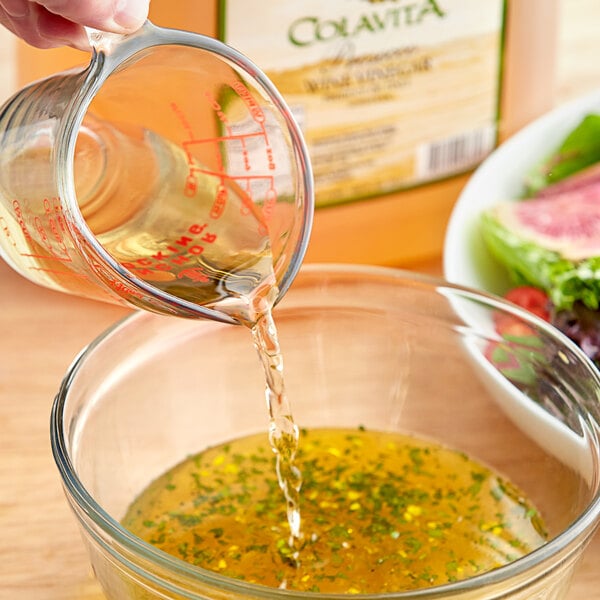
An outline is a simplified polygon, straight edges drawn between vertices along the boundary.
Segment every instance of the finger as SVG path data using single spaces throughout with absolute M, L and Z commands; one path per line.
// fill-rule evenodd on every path
M 67 45 L 81 50 L 90 51 L 90 45 L 88 36 L 83 26 L 61 16 L 55 14 L 42 7 L 38 7 L 33 10 L 37 17 L 37 28 L 40 36 L 44 39 L 48 40 L 52 43 L 56 42 L 60 45 Z
M 3 0 L 0 3 L 0 22 L 9 30 L 29 44 L 36 47 L 45 49 L 67 45 L 80 49 L 89 50 L 89 43 L 85 32 L 81 26 L 49 12 L 41 6 L 31 2 L 18 2 Z
M 6 12 L 8 16 L 12 17 L 21 18 L 27 17 L 30 11 L 30 4 L 29 0 L 26 1 L 22 0 L 2 0 L 0 3 L 2 9 Z
M 71 0 L 35 0 L 53 14 L 59 15 L 70 21 L 86 26 L 105 31 L 120 33 L 132 32 L 141 27 L 148 15 L 149 5 L 149 0 L 95 0 L 91 1 Z

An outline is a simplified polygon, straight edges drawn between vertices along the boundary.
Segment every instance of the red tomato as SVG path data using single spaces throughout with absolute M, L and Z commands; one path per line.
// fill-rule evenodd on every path
M 507 300 L 531 312 L 546 321 L 550 321 L 550 303 L 547 294 L 543 291 L 537 288 L 530 286 L 520 286 L 509 291 L 505 296 Z
M 543 291 L 537 288 L 529 286 L 522 286 L 513 289 L 505 295 L 506 299 L 524 309 L 549 322 L 550 320 L 550 305 L 548 297 Z M 506 330 L 511 328 L 520 322 L 510 315 L 498 312 L 494 314 L 494 319 L 496 330 L 502 335 Z

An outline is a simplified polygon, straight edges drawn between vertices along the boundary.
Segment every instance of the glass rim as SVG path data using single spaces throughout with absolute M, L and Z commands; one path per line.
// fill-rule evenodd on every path
M 50 431 L 52 452 L 70 502 L 74 504 L 106 534 L 133 554 L 169 571 L 214 587 L 254 597 L 298 599 L 317 598 L 321 600 L 348 600 L 349 594 L 337 593 L 306 592 L 276 588 L 235 579 L 184 561 L 155 547 L 132 534 L 96 502 L 78 477 L 70 457 L 63 425 L 70 384 L 91 355 L 112 335 L 130 323 L 153 317 L 151 312 L 135 311 L 115 323 L 100 334 L 78 354 L 68 368 L 52 405 Z M 543 566 L 546 561 L 565 552 L 570 555 L 579 548 L 573 544 L 586 542 L 596 529 L 600 515 L 600 484 L 595 477 L 596 490 L 586 507 L 569 526 L 543 545 L 524 556 L 505 565 L 460 581 L 409 591 L 361 594 L 356 595 L 369 600 L 423 600 L 450 597 L 460 592 L 470 592 L 493 586 Z M 364 276 L 372 276 L 392 282 L 419 283 L 437 293 L 455 293 L 462 297 L 478 301 L 491 308 L 505 311 L 544 331 L 561 345 L 568 345 L 582 364 L 586 364 L 589 374 L 600 391 L 600 375 L 584 352 L 559 331 L 537 316 L 493 294 L 449 282 L 437 277 L 384 266 L 356 265 L 329 263 L 313 263 L 302 266 L 301 274 L 338 274 Z M 133 570 L 141 571 L 129 558 L 116 551 L 103 540 L 96 539 L 103 547 Z M 165 588 L 185 594 L 185 590 L 144 570 L 144 577 L 158 581 Z M 592 415 L 586 411 L 586 425 L 591 429 L 600 429 L 600 425 Z M 188 598 L 205 598 L 192 590 Z M 544 575 L 537 573 L 534 579 Z
M 159 303 L 173 308 L 174 312 L 181 312 L 193 317 L 202 317 L 233 324 L 238 323 L 226 313 L 185 300 L 151 285 L 120 264 L 99 242 L 80 212 L 75 193 L 73 168 L 76 142 L 81 124 L 92 101 L 109 77 L 136 55 L 153 48 L 169 46 L 183 46 L 207 52 L 240 70 L 268 98 L 282 119 L 289 137 L 293 154 L 293 162 L 297 168 L 297 188 L 302 190 L 303 203 L 302 218 L 294 248 L 289 262 L 278 283 L 279 292 L 276 303 L 285 295 L 301 266 L 306 252 L 312 228 L 314 207 L 314 181 L 308 148 L 298 125 L 284 98 L 264 72 L 247 57 L 232 47 L 214 38 L 197 33 L 157 26 L 147 20 L 141 28 L 133 34 L 121 36 L 100 34 L 93 51 L 91 61 L 86 70 L 86 77 L 78 93 L 70 101 L 61 120 L 57 133 L 55 172 L 58 193 L 67 207 L 76 229 L 73 239 L 81 247 L 81 238 L 110 272 L 124 278 L 134 291 L 153 298 Z M 65 223 L 70 230 L 73 226 L 68 218 Z

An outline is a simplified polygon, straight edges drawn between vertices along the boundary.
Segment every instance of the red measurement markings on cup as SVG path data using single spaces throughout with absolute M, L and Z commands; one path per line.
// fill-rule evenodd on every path
M 216 178 L 220 181 L 209 216 L 216 220 L 222 216 L 226 207 L 230 192 L 236 195 L 241 202 L 240 213 L 246 215 L 252 214 L 259 224 L 259 233 L 267 235 L 266 223 L 273 213 L 277 198 L 273 174 L 276 170 L 274 155 L 265 125 L 266 119 L 264 112 L 254 99 L 247 88 L 241 82 L 235 82 L 232 87 L 246 106 L 251 120 L 255 125 L 254 130 L 247 132 L 237 132 L 233 130 L 225 111 L 217 99 L 209 92 L 204 92 L 204 98 L 221 124 L 223 135 L 214 137 L 202 138 L 197 136 L 189 120 L 179 106 L 173 102 L 171 106 L 187 135 L 181 145 L 186 154 L 189 171 L 184 190 L 186 196 L 193 197 L 197 190 L 199 178 L 205 176 Z M 238 144 L 239 150 L 235 156 L 239 156 L 244 173 L 228 173 L 224 167 L 222 149 L 229 144 Z M 262 210 L 253 200 L 253 184 L 260 184 L 264 198 Z M 213 158 L 214 169 L 199 164 L 195 153 L 204 156 L 210 154 Z M 254 166 L 257 149 L 249 150 L 250 143 L 260 144 L 260 167 Z
M 123 262 L 122 266 L 132 271 L 135 275 L 145 279 L 152 280 L 160 279 L 159 273 L 175 273 L 178 279 L 188 278 L 196 282 L 208 282 L 209 278 L 195 263 L 195 258 L 204 252 L 207 245 L 213 244 L 217 240 L 217 235 L 208 231 L 208 224 L 193 224 L 187 230 L 185 234 L 174 240 L 167 246 L 151 255 L 128 262 Z
M 95 257 L 93 251 L 89 245 L 89 241 L 79 229 L 73 229 L 73 235 L 80 249 L 84 249 L 85 261 L 86 264 L 98 279 L 98 281 L 94 287 L 94 296 L 114 303 L 117 297 L 125 299 L 129 296 L 144 300 L 148 303 L 147 296 L 138 290 L 133 288 L 118 274 L 114 273 L 112 267 L 102 262 Z M 107 285 L 109 289 L 105 289 L 102 285 L 98 285 L 98 282 Z M 86 280 L 90 280 L 89 276 L 84 276 Z M 116 295 L 111 290 L 116 291 Z
M 8 224 L 4 217 L 0 216 L 0 228 L 8 241 L 9 244 L 14 248 L 18 250 L 16 241 L 15 241 L 14 237 L 11 232 Z
M 31 234 L 30 234 L 25 221 L 25 217 L 18 200 L 13 200 L 12 204 L 15 217 L 18 224 L 22 232 L 25 239 L 31 242 Z
M 40 271 L 63 277 L 73 277 L 87 279 L 85 274 L 71 270 L 68 266 L 64 269 L 41 266 L 40 261 L 51 261 L 57 264 L 68 265 L 72 260 L 65 238 L 67 230 L 59 198 L 44 198 L 42 202 L 44 213 L 40 215 L 32 215 L 22 208 L 21 202 L 15 199 L 12 204 L 15 217 L 23 235 L 23 239 L 27 247 L 26 251 L 20 250 L 19 253 L 22 257 L 32 259 L 33 263 L 26 268 L 33 270 Z M 35 252 L 36 248 L 41 251 Z

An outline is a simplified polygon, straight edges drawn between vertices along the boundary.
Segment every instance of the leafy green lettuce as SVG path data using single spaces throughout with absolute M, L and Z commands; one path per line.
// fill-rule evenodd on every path
M 595 257 L 575 262 L 566 259 L 556 252 L 544 248 L 512 232 L 496 219 L 493 213 L 487 212 L 482 217 L 481 230 L 483 238 L 487 246 L 496 259 L 507 268 L 516 285 L 532 285 L 545 290 L 557 309 L 570 309 L 576 301 L 580 301 L 591 310 L 600 309 L 600 257 Z
M 562 180 L 600 161 L 600 114 L 589 114 L 583 118 L 579 125 L 563 140 L 561 146 L 531 172 L 525 182 L 528 196 L 532 196 L 547 186 Z

